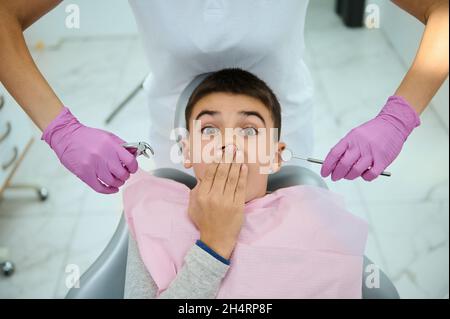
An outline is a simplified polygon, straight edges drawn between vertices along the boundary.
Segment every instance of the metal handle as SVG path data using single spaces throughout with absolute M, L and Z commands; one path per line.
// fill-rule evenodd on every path
M 323 161 L 318 159 L 312 158 L 307 158 L 307 162 L 308 161 L 313 163 L 322 164 L 325 162 Z
M 0 135 L 0 143 L 4 141 L 9 135 L 12 129 L 12 126 L 10 122 L 8 121 L 6 124 L 6 130 L 4 134 Z
M 318 159 L 312 158 L 307 158 L 307 162 L 308 161 L 313 163 L 322 164 L 325 162 L 323 161 Z M 392 175 L 391 172 L 385 171 L 383 171 L 380 175 L 384 176 L 389 177 Z
M 13 151 L 13 155 L 11 159 L 4 164 L 2 164 L 2 169 L 5 171 L 15 162 L 18 156 L 19 151 L 18 150 L 17 146 L 14 146 Z

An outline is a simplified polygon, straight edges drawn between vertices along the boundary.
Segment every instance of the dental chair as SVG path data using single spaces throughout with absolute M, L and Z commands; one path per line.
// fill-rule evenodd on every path
M 122 213 L 119 224 L 109 243 L 99 257 L 81 277 L 79 281 L 79 288 L 71 288 L 65 298 L 70 299 L 123 299 L 124 293 L 129 231 Z M 386 275 L 368 258 L 364 255 L 364 262 L 362 278 L 362 298 L 367 299 L 398 299 L 399 295 L 395 287 Z M 276 173 L 269 175 L 267 192 L 269 193 L 281 188 L 297 185 L 309 185 L 318 187 L 327 188 L 323 179 L 312 171 L 305 167 L 285 165 Z M 184 110 L 191 93 L 203 79 L 211 73 L 206 73 L 198 76 L 189 84 L 181 94 L 177 104 L 174 127 L 177 128 L 184 127 Z M 171 179 L 184 184 L 192 189 L 196 183 L 195 178 L 187 173 L 171 168 L 160 168 L 152 171 L 152 174 L 159 177 Z M 372 280 L 374 266 L 379 270 L 379 288 L 370 288 L 365 283 Z M 182 136 L 177 136 L 178 143 Z

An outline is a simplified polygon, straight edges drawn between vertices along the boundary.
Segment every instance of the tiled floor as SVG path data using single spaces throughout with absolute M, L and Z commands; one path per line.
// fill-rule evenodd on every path
M 345 196 L 350 211 L 370 222 L 370 231 L 366 254 L 387 272 L 404 298 L 448 298 L 449 284 L 449 146 L 448 129 L 442 126 L 431 106 L 422 116 L 422 125 L 412 134 L 399 157 L 389 169 L 394 173 L 390 179 L 380 178 L 371 183 L 360 181 L 327 182 L 331 189 Z M 10 256 L 17 264 L 17 273 L 11 278 L 0 278 L 0 298 L 35 297 L 42 298 L 65 297 L 66 265 L 77 264 L 82 272 L 92 263 L 106 245 L 116 226 L 121 212 L 121 195 L 101 195 L 90 190 L 62 167 L 36 131 L 36 142 L 14 178 L 14 182 L 32 182 L 46 186 L 50 191 L 49 201 L 41 203 L 33 200 L 30 193 L 8 191 L 0 205 L 0 243 L 9 247 Z M 315 81 L 316 101 L 316 157 L 323 157 L 339 138 L 354 126 L 373 117 L 395 89 L 406 70 L 381 31 L 363 29 L 351 30 L 344 28 L 327 3 L 312 1 L 308 12 L 306 33 L 307 61 Z M 85 124 L 107 129 L 127 140 L 140 140 L 147 135 L 149 123 L 144 95 L 140 93 L 111 124 L 106 126 L 104 121 L 115 105 L 143 79 L 147 68 L 141 45 L 137 36 L 65 41 L 59 47 L 33 53 L 39 66 L 62 99 Z M 148 167 L 150 163 L 140 159 L 141 165 Z

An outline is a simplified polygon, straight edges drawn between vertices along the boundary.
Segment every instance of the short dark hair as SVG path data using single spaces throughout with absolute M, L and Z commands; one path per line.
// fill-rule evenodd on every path
M 256 98 L 266 106 L 270 113 L 274 123 L 274 127 L 278 129 L 278 140 L 280 139 L 281 129 L 281 106 L 276 96 L 268 85 L 262 80 L 250 72 L 237 68 L 227 68 L 215 72 L 205 78 L 195 89 L 192 93 L 187 103 L 185 114 L 186 127 L 189 131 L 189 120 L 192 114 L 193 109 L 196 103 L 207 95 L 218 92 L 225 93 L 240 94 Z

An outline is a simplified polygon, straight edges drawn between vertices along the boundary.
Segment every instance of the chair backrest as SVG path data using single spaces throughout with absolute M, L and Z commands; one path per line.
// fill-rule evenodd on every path
M 192 80 L 186 87 L 182 92 L 179 97 L 177 102 L 174 120 L 174 128 L 185 128 L 186 126 L 184 114 L 185 114 L 185 109 L 190 96 L 197 86 L 206 78 L 214 72 L 204 73 L 199 75 Z
M 269 175 L 268 181 L 267 192 L 272 192 L 280 188 L 282 188 L 297 185 L 310 185 L 325 188 L 327 188 L 326 182 L 312 171 L 306 168 L 297 166 L 282 166 L 282 168 L 277 173 Z M 174 180 L 184 184 L 192 189 L 196 184 L 196 180 L 193 176 L 175 169 L 169 168 L 161 168 L 153 171 L 153 175 Z
M 65 297 L 68 299 L 123 299 L 125 282 L 126 266 L 128 247 L 128 228 L 124 216 L 122 215 L 115 232 L 106 247 L 101 254 L 81 277 L 79 281 L 79 288 L 71 288 Z

